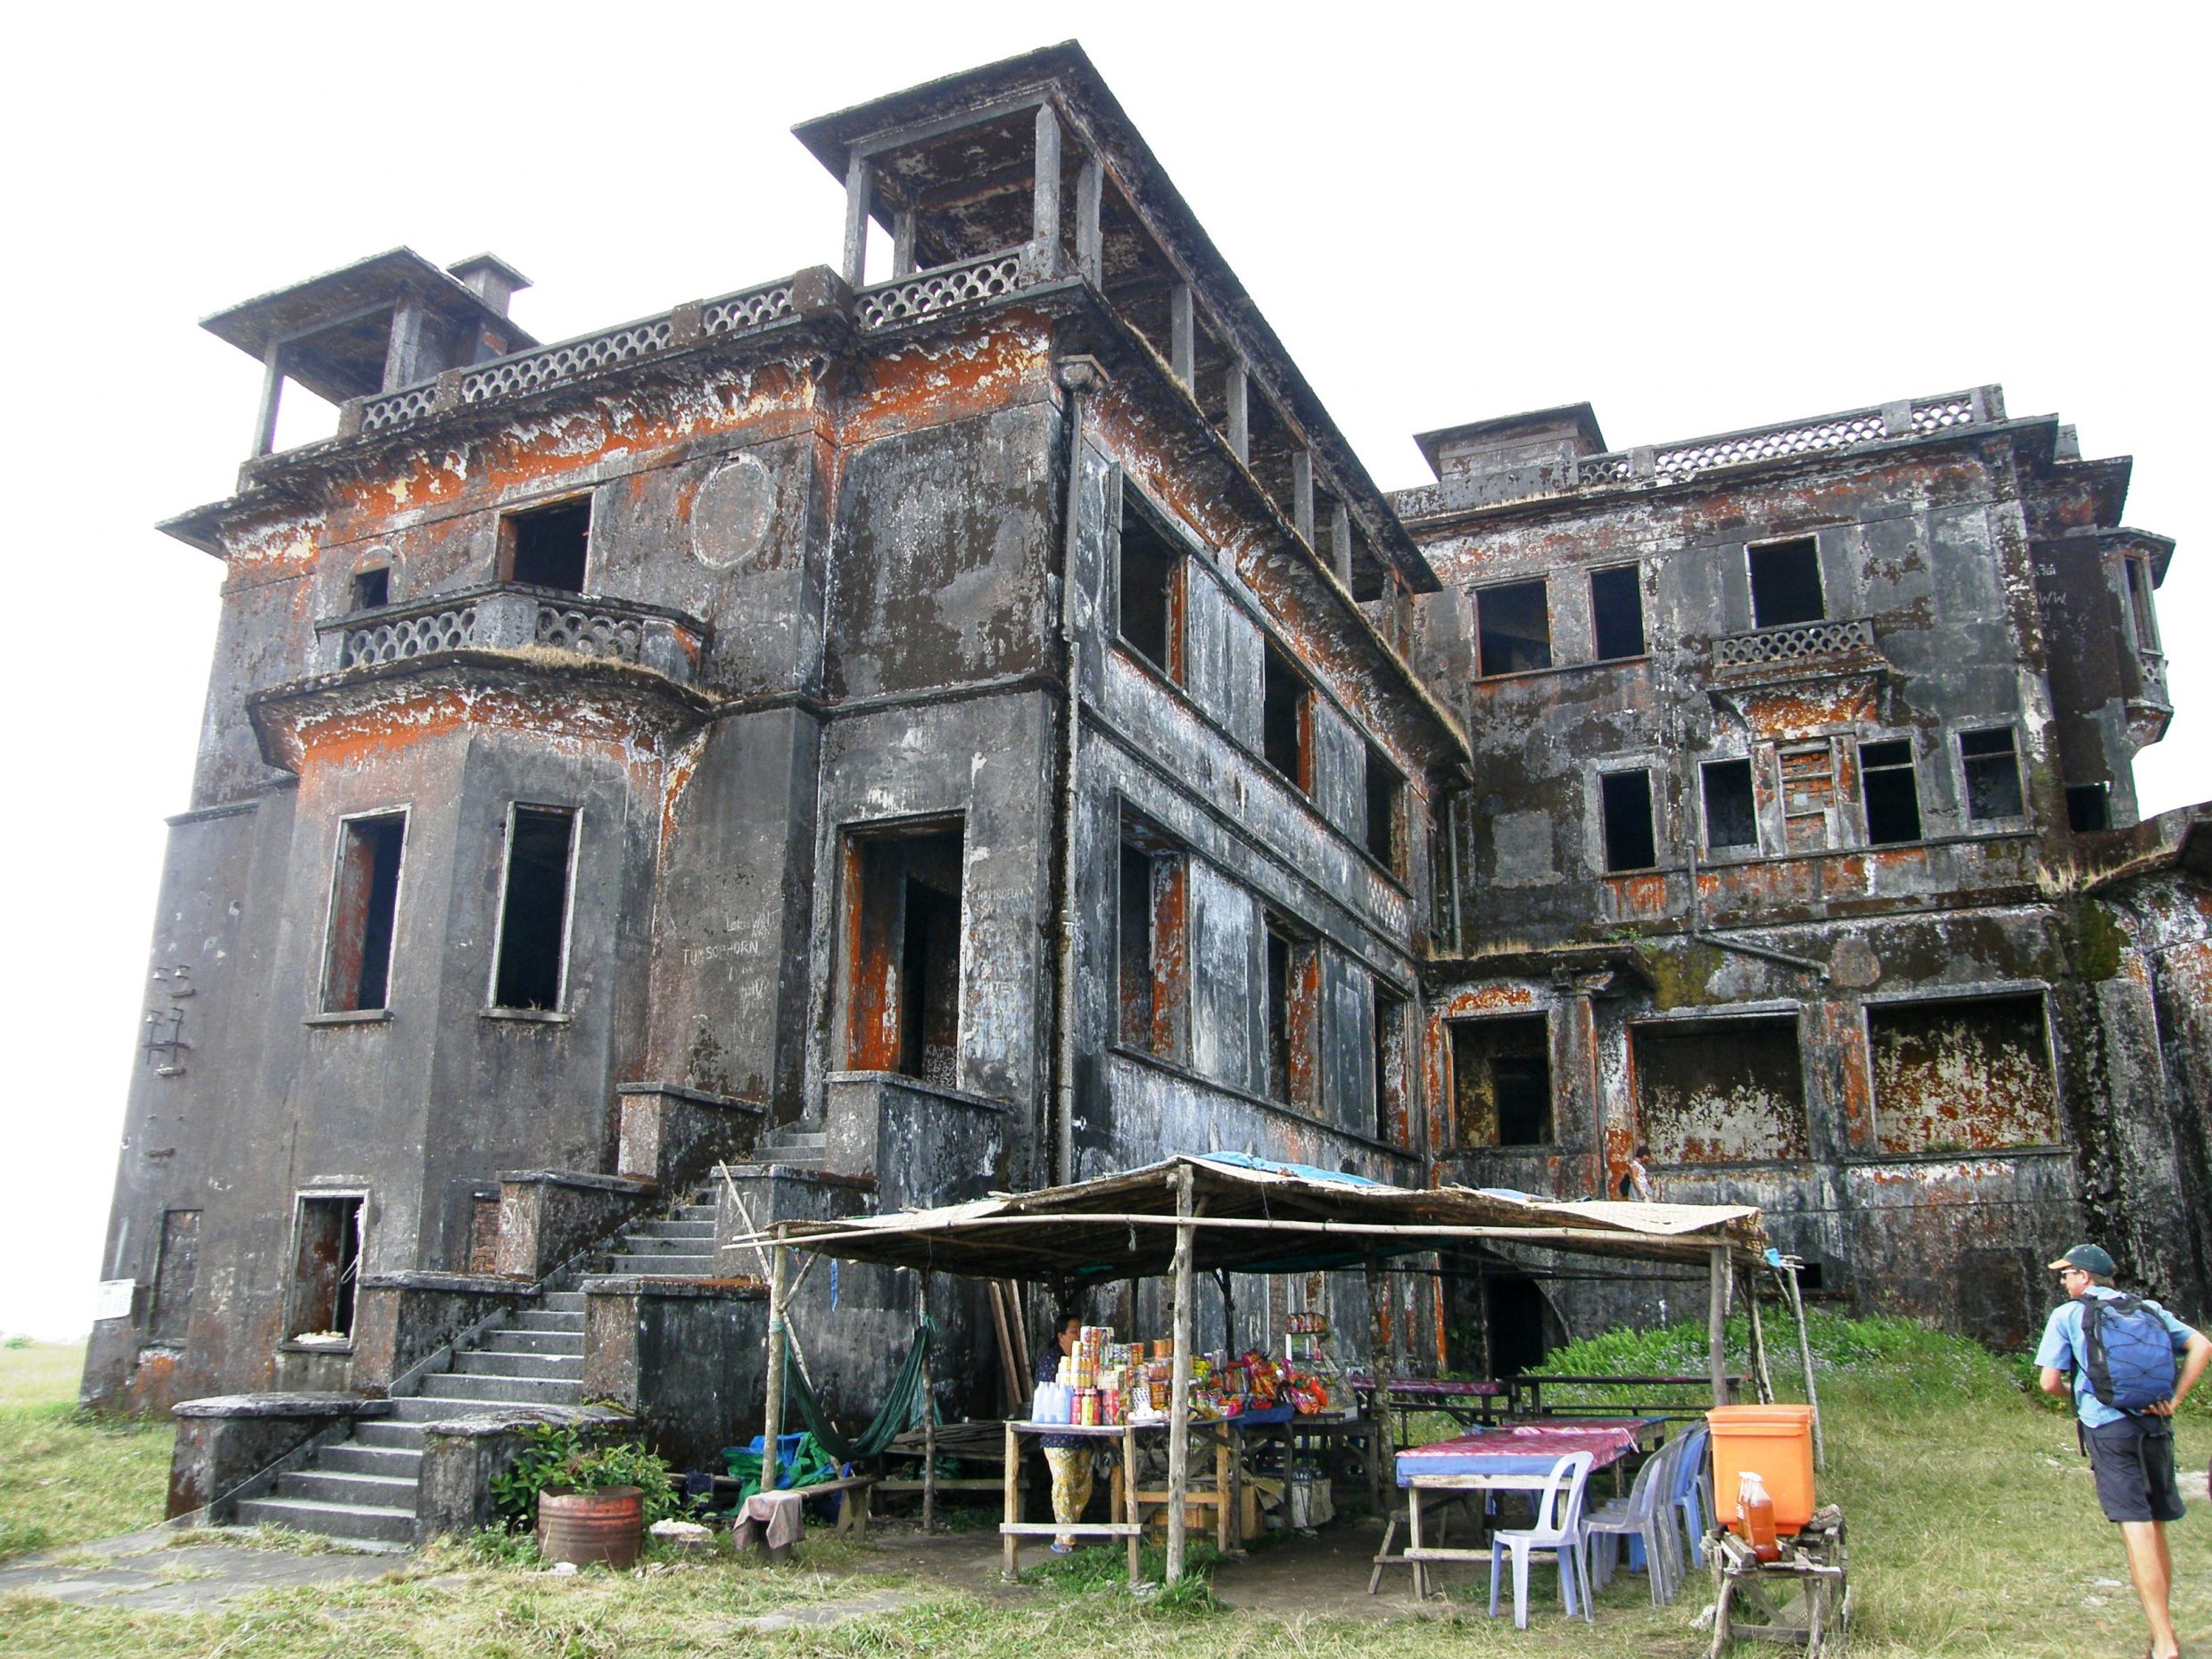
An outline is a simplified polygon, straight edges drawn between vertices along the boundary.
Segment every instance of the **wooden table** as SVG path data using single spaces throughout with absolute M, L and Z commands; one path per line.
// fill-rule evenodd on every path
M 1616 1409 L 1629 1415 L 1702 1419 L 1711 1404 L 1712 1379 L 1707 1375 L 1544 1375 L 1524 1373 L 1506 1381 L 1511 1416 L 1536 1417 L 1545 1416 L 1541 1391 L 1548 1387 L 1690 1388 L 1704 1391 L 1704 1400 L 1688 1404 L 1663 1402 L 1634 1403 L 1621 1407 L 1564 1407 L 1558 1409 L 1580 1415 Z M 1726 1378 L 1731 1396 L 1739 1394 L 1751 1378 L 1738 1374 Z

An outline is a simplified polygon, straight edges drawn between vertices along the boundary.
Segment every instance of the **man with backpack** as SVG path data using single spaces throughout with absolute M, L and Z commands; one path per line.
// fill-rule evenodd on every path
M 2069 1370 L 2081 1441 L 2092 1463 L 2099 1500 L 2107 1518 L 2119 1524 L 2134 1583 L 2151 1629 L 2150 1659 L 2178 1659 L 2180 1650 L 2168 1608 L 2172 1564 L 2164 1526 L 2185 1513 L 2178 1493 L 2171 1418 L 2212 1359 L 2212 1341 L 2166 1312 L 2157 1302 L 2122 1293 L 2112 1286 L 2117 1267 L 2108 1251 L 2084 1243 L 2050 1264 L 2070 1300 L 2050 1316 L 2036 1357 L 2045 1393 L 2065 1395 Z

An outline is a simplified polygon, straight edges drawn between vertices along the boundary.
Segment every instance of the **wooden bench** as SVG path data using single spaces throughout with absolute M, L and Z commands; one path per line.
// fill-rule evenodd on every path
M 835 1530 L 838 1535 L 866 1538 L 871 1515 L 871 1492 L 879 1483 L 878 1476 L 855 1474 L 794 1489 L 806 1499 L 837 1495 L 841 1497 Z M 741 1482 L 729 1477 L 716 1476 L 710 1500 L 719 1512 L 735 1506 Z

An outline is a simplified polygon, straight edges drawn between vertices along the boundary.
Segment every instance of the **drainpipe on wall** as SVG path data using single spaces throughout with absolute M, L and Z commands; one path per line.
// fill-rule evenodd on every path
M 1073 607 L 1077 578 L 1085 395 L 1104 384 L 1105 372 L 1094 358 L 1071 355 L 1057 363 L 1057 379 L 1068 394 L 1068 476 L 1060 603 L 1060 630 L 1064 649 L 1065 701 L 1059 849 L 1061 904 L 1056 969 L 1056 1071 L 1053 1119 L 1053 1182 L 1065 1184 L 1075 1180 L 1074 1122 L 1076 1102 L 1076 892 L 1074 853 L 1077 831 L 1081 642 Z

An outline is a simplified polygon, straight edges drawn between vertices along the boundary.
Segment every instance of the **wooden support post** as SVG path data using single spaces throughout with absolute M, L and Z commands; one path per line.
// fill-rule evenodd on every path
M 285 376 L 281 343 L 272 342 L 264 355 L 264 377 L 258 405 L 251 454 L 255 457 L 269 454 L 274 449 Z
M 1173 1353 L 1168 1423 L 1168 1515 L 1165 1581 L 1172 1586 L 1183 1574 L 1185 1554 L 1192 1318 L 1194 1296 L 1193 1253 L 1196 1229 L 1186 1223 L 1194 1212 L 1194 1177 L 1187 1162 L 1175 1171 L 1177 1214 L 1186 1224 L 1177 1226 L 1173 1262 Z
M 1009 1526 L 1019 1524 L 1023 1519 L 1018 1475 L 1021 1453 L 1020 1440 L 1012 1421 L 1009 1419 L 1004 1429 L 1004 1460 L 1003 1483 L 1003 1521 Z M 1003 1577 L 1009 1581 L 1016 1581 L 1019 1576 L 1019 1534 L 1005 1531 L 1003 1534 Z
M 1077 260 L 1082 275 L 1095 285 L 1102 285 L 1102 219 L 1103 163 L 1094 154 L 1085 159 L 1077 178 L 1076 238 Z
M 1250 465 L 1249 416 L 1249 376 L 1242 359 L 1232 361 L 1227 369 L 1226 381 L 1227 442 L 1239 461 Z
M 864 285 L 868 228 L 871 206 L 871 174 L 868 158 L 855 153 L 849 161 L 846 181 L 846 208 L 841 272 L 847 285 L 855 289 Z
M 1808 1401 L 1813 1411 L 1812 1424 L 1816 1466 L 1824 1473 L 1826 1468 L 1824 1439 L 1812 1361 L 1804 1316 L 1797 1269 L 1792 1260 L 1780 1270 L 1785 1279 L 1795 1322 Z
M 912 206 L 896 210 L 894 217 L 893 245 L 894 258 L 893 275 L 896 279 L 913 275 L 916 268 L 915 254 L 916 215 Z
M 1348 506 L 1340 499 L 1332 506 L 1329 521 L 1329 558 L 1338 578 L 1349 590 L 1352 580 L 1352 539 L 1350 517 Z
M 788 1247 L 778 1243 L 771 1251 L 763 1440 L 761 1483 L 763 1491 L 775 1490 L 780 1486 L 780 1463 L 779 1452 L 785 1379 L 785 1359 Z
M 1775 1395 L 1763 1333 L 1762 1318 L 1759 1304 L 1756 1269 L 1746 1269 L 1743 1286 L 1746 1302 L 1754 1364 L 1754 1373 L 1760 1403 L 1770 1404 L 1775 1400 Z
M 936 1417 L 928 1335 L 929 1308 L 929 1275 L 925 1269 L 918 1274 L 918 1318 L 924 1331 L 920 1377 L 922 1396 L 924 1454 L 922 1528 L 925 1533 L 934 1531 L 937 1499 Z
M 1310 450 L 1300 447 L 1292 454 L 1292 485 L 1294 524 L 1301 539 L 1311 548 L 1316 547 L 1315 491 L 1313 458 Z
M 1378 1256 L 1369 1251 L 1365 1264 L 1368 1307 L 1369 1366 L 1372 1387 L 1370 1410 L 1371 1422 L 1378 1428 L 1384 1419 L 1388 1397 L 1388 1356 L 1383 1307 L 1389 1286 Z M 1378 1434 L 1371 1430 L 1367 1457 L 1372 1512 L 1378 1515 L 1383 1515 L 1386 1489 L 1382 1473 L 1383 1443 Z
M 1039 106 L 1036 119 L 1032 243 L 1043 269 L 1057 273 L 1061 229 L 1061 133 L 1057 114 L 1049 102 Z
M 1186 391 L 1195 392 L 1195 320 L 1193 291 L 1189 284 L 1177 282 L 1170 291 L 1170 353 L 1172 371 Z
M 1122 1440 L 1122 1488 L 1125 1507 L 1125 1519 L 1130 1529 L 1127 1539 L 1127 1569 L 1131 1591 L 1135 1591 L 1142 1583 L 1141 1546 L 1141 1502 L 1137 1475 L 1135 1432 L 1134 1426 L 1125 1421 Z
M 1729 1405 L 1728 1375 L 1725 1351 L 1725 1329 L 1730 1279 L 1729 1253 L 1724 1245 L 1710 1250 L 1708 1326 L 1710 1380 L 1715 1406 Z

